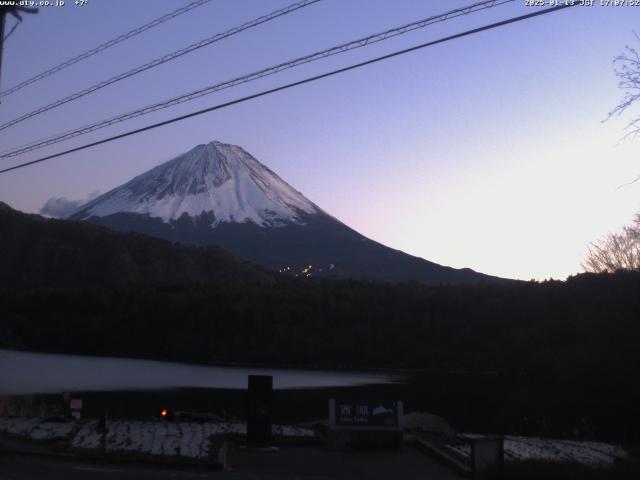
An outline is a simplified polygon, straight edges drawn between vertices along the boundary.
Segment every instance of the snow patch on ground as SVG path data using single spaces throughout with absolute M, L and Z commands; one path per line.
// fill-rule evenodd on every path
M 98 433 L 98 421 L 94 420 L 91 420 L 84 423 L 76 433 L 71 442 L 71 446 L 75 448 L 98 449 L 101 445 L 102 439 L 102 435 Z
M 29 436 L 30 432 L 43 421 L 43 419 L 35 418 L 13 417 L 0 418 L 0 431 L 19 436 Z
M 72 423 L 68 423 L 44 421 L 40 423 L 31 430 L 30 437 L 35 440 L 59 440 L 68 438 L 73 432 L 75 425 Z
M 55 440 L 59 440 L 68 438 L 74 429 L 74 425 L 72 422 L 58 421 L 52 421 L 39 418 L 15 417 L 0 418 L 0 431 L 18 436 L 27 437 L 36 440 L 50 441 Z
M 196 459 L 209 457 L 212 452 L 211 439 L 223 435 L 246 435 L 246 424 L 229 422 L 213 423 L 146 421 L 113 420 L 108 422 L 107 451 L 112 452 L 134 453 L 176 457 L 183 457 Z M 83 450 L 94 450 L 103 448 L 103 436 L 98 430 L 98 420 L 84 420 L 79 422 L 67 421 L 56 422 L 35 418 L 13 417 L 0 418 L 0 431 L 34 440 L 68 440 L 71 448 Z M 272 425 L 273 435 L 277 437 L 301 437 L 312 438 L 316 435 L 312 429 L 286 425 Z
M 533 437 L 511 436 L 504 436 L 505 461 L 512 463 L 532 460 L 559 463 L 578 463 L 586 466 L 599 467 L 613 464 L 616 460 L 628 458 L 627 452 L 620 446 L 601 442 L 549 439 Z M 464 458 L 469 459 L 471 454 L 471 447 L 469 443 L 452 443 L 444 446 Z M 464 440 L 470 440 L 484 437 L 482 435 L 472 434 L 462 434 L 458 436 Z

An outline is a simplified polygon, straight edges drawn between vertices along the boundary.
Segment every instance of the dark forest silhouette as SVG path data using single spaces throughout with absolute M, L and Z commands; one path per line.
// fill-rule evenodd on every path
M 563 433 L 579 424 L 598 438 L 638 440 L 640 420 L 637 407 L 640 393 L 636 370 L 640 362 L 640 272 L 584 274 L 560 281 L 451 286 L 427 286 L 414 282 L 395 284 L 333 279 L 295 279 L 250 265 L 217 248 L 190 248 L 140 235 L 119 234 L 88 224 L 48 220 L 15 212 L 4 206 L 0 212 L 0 260 L 3 266 L 0 281 L 0 346 L 39 351 L 148 358 L 210 363 L 222 361 L 336 367 L 404 368 L 437 371 L 491 372 L 503 379 L 501 425 L 522 425 L 524 416 L 539 425 L 529 431 Z M 454 390 L 437 393 L 455 397 Z

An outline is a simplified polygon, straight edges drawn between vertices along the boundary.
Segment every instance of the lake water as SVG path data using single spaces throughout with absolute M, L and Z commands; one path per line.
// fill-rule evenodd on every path
M 272 375 L 274 379 L 274 389 L 286 390 L 293 389 L 326 388 L 389 384 L 401 381 L 403 377 L 387 373 L 242 367 L 208 366 L 146 360 L 24 352 L 0 349 L 0 395 L 42 394 L 69 391 L 87 391 L 156 390 L 179 388 L 241 389 L 247 389 L 247 376 L 251 374 Z

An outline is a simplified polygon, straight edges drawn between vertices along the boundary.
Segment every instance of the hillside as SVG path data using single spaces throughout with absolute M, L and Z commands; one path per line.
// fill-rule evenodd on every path
M 44 218 L 40 216 L 23 214 L 0 202 L 0 288 L 33 288 L 38 287 L 55 288 L 72 287 L 76 288 L 126 286 L 138 284 L 182 284 L 196 282 L 216 283 L 241 282 L 274 282 L 271 274 L 235 257 L 219 247 L 193 248 L 135 233 L 123 234 L 87 223 Z

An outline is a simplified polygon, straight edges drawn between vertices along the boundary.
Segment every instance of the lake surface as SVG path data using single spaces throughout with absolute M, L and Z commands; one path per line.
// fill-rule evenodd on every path
M 327 388 L 390 384 L 402 381 L 402 376 L 387 373 L 242 367 L 210 366 L 122 358 L 36 353 L 0 349 L 0 395 L 11 395 L 57 393 L 67 391 L 88 391 L 155 390 L 181 388 L 247 389 L 247 376 L 251 374 L 272 375 L 274 379 L 274 389 L 284 390 L 293 389 Z

